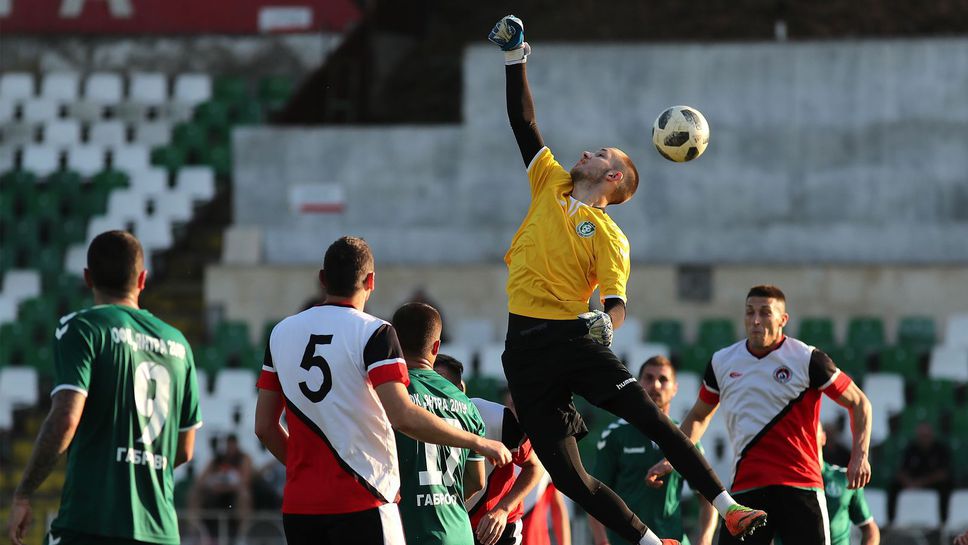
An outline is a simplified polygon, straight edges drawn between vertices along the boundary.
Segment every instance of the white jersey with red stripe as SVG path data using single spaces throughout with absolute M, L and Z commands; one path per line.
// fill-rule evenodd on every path
M 720 406 L 719 411 L 725 419 L 735 461 L 731 490 L 737 492 L 772 485 L 779 485 L 823 489 L 817 438 L 821 392 L 836 400 L 849 385 L 852 380 L 839 370 L 826 354 L 794 338 L 785 337 L 777 347 L 762 357 L 753 356 L 744 340 L 716 352 L 706 370 L 699 396 L 706 403 Z
M 485 488 L 471 497 L 466 503 L 471 520 L 471 527 L 476 529 L 484 515 L 495 507 L 502 498 L 509 492 L 517 478 L 516 467 L 521 467 L 532 453 L 530 442 L 524 434 L 514 414 L 504 405 L 479 398 L 471 398 L 471 402 L 476 406 L 485 424 L 485 438 L 502 442 L 512 454 L 512 463 L 496 469 L 489 461 L 485 461 L 486 481 Z M 523 503 L 519 503 L 508 514 L 507 522 L 511 523 L 521 519 L 524 513 Z
M 399 493 L 400 483 L 394 431 L 374 388 L 386 382 L 409 383 L 406 365 L 395 332 L 389 323 L 351 307 L 336 305 L 320 305 L 285 319 L 272 330 L 258 387 L 281 392 L 285 399 L 289 433 L 282 512 L 294 514 L 328 514 L 361 511 L 395 501 Z

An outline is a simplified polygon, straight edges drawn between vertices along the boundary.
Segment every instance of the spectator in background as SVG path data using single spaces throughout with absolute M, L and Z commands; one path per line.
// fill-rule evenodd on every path
M 252 463 L 249 456 L 240 449 L 237 436 L 231 434 L 226 437 L 223 448 L 216 450 L 216 455 L 203 470 L 196 480 L 190 499 L 190 508 L 197 513 L 200 510 L 230 510 L 235 516 L 230 527 L 230 535 L 244 535 L 248 525 L 248 518 L 251 510 Z M 219 532 L 218 520 L 208 517 L 202 517 L 209 537 L 216 537 Z
M 823 460 L 831 464 L 843 467 L 847 467 L 850 459 L 850 448 L 837 439 L 842 435 L 843 423 L 842 419 L 835 422 L 823 423 L 823 429 L 824 435 L 827 439 L 822 451 Z
M 951 454 L 949 446 L 936 438 L 933 426 L 927 422 L 920 422 L 916 428 L 915 436 L 904 450 L 901 465 L 896 474 L 895 480 L 889 491 L 889 505 L 890 517 L 893 521 L 896 505 L 897 495 L 901 490 L 912 489 L 933 489 L 938 491 L 942 519 L 946 519 L 948 502 L 951 491 Z

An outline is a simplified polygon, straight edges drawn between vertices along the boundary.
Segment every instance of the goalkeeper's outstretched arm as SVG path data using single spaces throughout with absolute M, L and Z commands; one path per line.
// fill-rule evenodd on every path
M 500 47 L 505 53 L 506 75 L 506 94 L 508 118 L 526 167 L 544 146 L 543 140 L 537 127 L 532 96 L 528 84 L 526 70 L 527 57 L 530 53 L 530 47 L 524 40 L 523 21 L 512 15 L 508 15 L 497 22 L 487 38 Z

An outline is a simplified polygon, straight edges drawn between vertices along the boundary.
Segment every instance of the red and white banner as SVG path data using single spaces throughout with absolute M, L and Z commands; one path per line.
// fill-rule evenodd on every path
M 311 32 L 318 31 L 343 32 L 361 17 L 361 11 L 354 0 L 55 0 L 0 0 L 0 32 L 34 34 L 78 33 L 87 34 L 191 34 L 202 33 L 247 34 L 270 32 Z

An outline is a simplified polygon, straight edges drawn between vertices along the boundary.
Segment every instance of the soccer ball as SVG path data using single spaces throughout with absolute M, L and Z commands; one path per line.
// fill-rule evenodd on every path
M 684 162 L 692 160 L 700 156 L 706 148 L 709 140 L 709 127 L 703 115 L 697 110 L 688 106 L 679 105 L 668 108 L 657 117 L 653 125 L 652 135 L 653 143 L 660 154 L 667 159 L 676 162 Z

